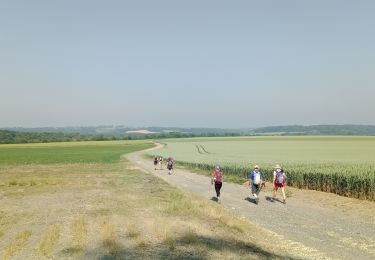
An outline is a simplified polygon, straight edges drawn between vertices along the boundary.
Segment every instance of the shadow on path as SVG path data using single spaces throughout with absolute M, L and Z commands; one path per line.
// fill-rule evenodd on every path
M 266 200 L 272 203 L 277 202 L 282 203 L 280 204 L 285 204 L 283 201 L 277 198 L 269 197 L 271 196 L 266 196 Z
M 256 204 L 257 204 L 257 202 L 255 198 L 249 197 L 247 197 L 243 199 L 251 203 Z
M 215 202 L 218 202 L 219 201 L 217 197 L 212 197 L 211 200 Z

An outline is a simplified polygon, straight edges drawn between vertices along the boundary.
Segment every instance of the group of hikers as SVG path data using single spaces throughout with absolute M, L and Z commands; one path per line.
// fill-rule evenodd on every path
M 161 170 L 163 169 L 163 157 L 161 156 L 158 156 L 154 157 L 154 166 L 156 171 L 157 169 L 158 166 L 160 171 Z M 167 160 L 167 165 L 168 173 L 170 174 L 174 173 L 174 170 L 173 165 L 174 161 L 172 157 L 169 157 Z
M 249 183 L 251 190 L 253 196 L 256 204 L 260 203 L 259 202 L 259 194 L 262 188 L 265 187 L 265 180 L 259 166 L 255 165 L 249 173 Z M 273 197 L 269 200 L 273 201 L 276 197 L 277 191 L 281 188 L 283 199 L 282 203 L 286 204 L 286 196 L 285 192 L 286 182 L 287 178 L 285 173 L 281 166 L 277 164 L 274 169 L 273 176 L 273 181 L 272 181 L 274 189 L 273 190 Z M 218 201 L 220 196 L 220 191 L 222 187 L 223 177 L 223 173 L 221 170 L 220 166 L 216 166 L 216 170 L 212 173 L 211 182 L 212 186 L 214 183 L 217 199 Z
M 248 175 L 249 183 L 253 197 L 256 204 L 260 203 L 259 202 L 259 194 L 263 187 L 265 187 L 265 180 L 259 166 L 255 165 Z M 286 204 L 286 198 L 285 189 L 286 185 L 287 177 L 282 167 L 278 164 L 274 167 L 273 178 L 273 196 L 269 199 L 272 201 L 276 199 L 277 192 L 280 188 L 282 193 L 283 199 L 282 203 Z M 214 185 L 216 193 L 216 199 L 219 200 L 220 196 L 220 192 L 222 187 L 223 181 L 223 173 L 220 166 L 216 166 L 216 167 L 211 176 L 211 184 Z M 163 157 L 161 156 L 154 157 L 154 162 L 155 170 L 159 169 L 162 170 L 163 168 Z M 167 165 L 168 173 L 170 174 L 174 173 L 173 165 L 174 161 L 172 157 L 167 158 Z

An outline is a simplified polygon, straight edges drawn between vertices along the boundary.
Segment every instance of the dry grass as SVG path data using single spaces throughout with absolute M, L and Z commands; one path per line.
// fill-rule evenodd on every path
M 99 224 L 98 229 L 99 230 L 104 249 L 106 249 L 112 256 L 116 256 L 121 249 L 121 245 L 119 244 L 118 239 L 116 232 L 116 227 L 108 220 L 104 220 Z
M 31 237 L 32 233 L 30 230 L 24 230 L 26 231 L 19 232 L 16 236 L 14 240 L 5 248 L 3 255 L 3 259 L 9 259 L 16 255 L 16 254 L 22 250 L 23 250 L 26 245 L 29 238 Z
M 1 211 L 0 212 L 0 238 L 4 235 L 5 231 L 7 228 L 13 221 L 11 220 L 11 216 L 7 215 L 5 212 Z
M 47 185 L 57 185 L 62 183 L 62 181 L 57 179 L 51 179 L 33 178 L 25 178 L 21 179 L 17 179 L 9 180 L 5 182 L 0 183 L 0 186 L 4 186 L 9 187 L 14 186 L 23 187 L 28 186 Z
M 140 230 L 141 226 L 140 222 L 144 222 L 142 221 L 137 220 L 137 223 L 133 222 L 134 223 L 129 223 L 126 225 L 125 226 L 124 231 L 126 236 L 134 242 L 136 247 L 139 248 L 146 248 L 149 244 L 149 243 Z M 147 225 L 146 225 L 142 227 L 143 230 L 147 230 L 147 232 L 151 231 L 146 229 L 148 228 L 146 227 Z M 153 222 L 152 225 L 155 225 L 155 222 Z
M 127 237 L 134 239 L 140 236 L 141 235 L 138 229 L 137 229 L 135 224 L 134 223 L 132 224 L 127 224 L 124 229 L 124 231 Z
M 84 251 L 87 245 L 88 239 L 87 235 L 88 231 L 87 222 L 84 216 L 78 216 L 72 223 L 71 227 L 72 243 L 72 248 L 76 251 Z
M 55 247 L 60 237 L 60 229 L 57 225 L 53 225 L 48 229 L 41 239 L 39 243 L 39 245 L 37 249 L 40 255 L 45 256 L 49 256 Z

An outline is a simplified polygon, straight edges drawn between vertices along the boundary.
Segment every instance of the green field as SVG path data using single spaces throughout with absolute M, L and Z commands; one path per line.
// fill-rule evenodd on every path
M 90 163 L 94 162 L 107 163 L 117 162 L 120 160 L 120 156 L 127 153 L 152 147 L 152 142 L 136 141 L 132 142 L 120 141 L 108 141 L 106 142 L 75 142 L 59 143 L 35 144 L 0 145 L 0 165 L 39 164 L 72 163 Z
M 229 175 L 237 176 L 238 182 L 254 164 L 258 164 L 262 167 L 267 179 L 271 179 L 273 166 L 278 162 L 285 168 L 289 178 L 288 185 L 303 188 L 325 191 L 347 196 L 375 200 L 375 137 L 238 137 L 230 138 L 203 138 L 176 140 L 167 141 L 165 148 L 152 152 L 165 156 L 172 156 L 179 162 L 185 165 L 206 170 L 212 169 L 213 165 L 222 165 Z

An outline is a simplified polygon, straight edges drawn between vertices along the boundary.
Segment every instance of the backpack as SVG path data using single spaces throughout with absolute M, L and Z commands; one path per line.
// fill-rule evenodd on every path
M 215 170 L 214 175 L 213 173 L 215 183 L 221 183 L 222 181 L 223 173 L 221 171 L 217 172 Z
M 255 185 L 259 185 L 261 181 L 261 179 L 260 172 L 255 172 L 254 170 L 253 175 L 253 182 Z
M 285 179 L 284 172 L 282 171 L 278 172 L 276 172 L 276 176 L 275 183 L 278 184 L 283 184 L 285 183 Z

